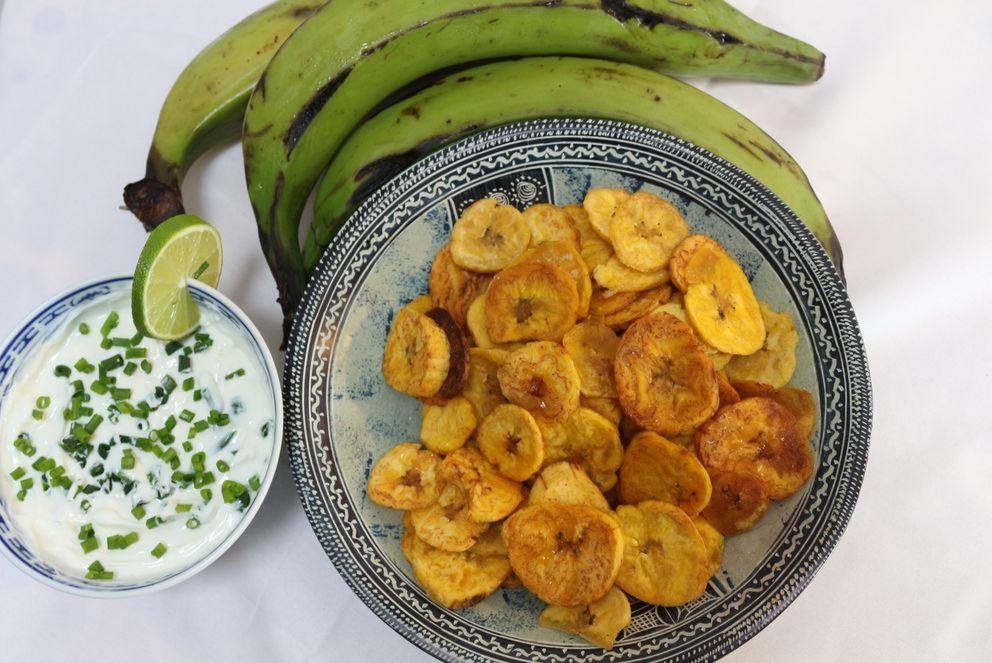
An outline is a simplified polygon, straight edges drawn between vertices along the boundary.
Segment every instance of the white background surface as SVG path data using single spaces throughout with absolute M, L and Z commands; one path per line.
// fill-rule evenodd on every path
M 734 661 L 915 661 L 986 660 L 992 645 L 991 437 L 987 423 L 992 405 L 992 206 L 990 202 L 992 10 L 987 2 L 808 2 L 737 0 L 736 5 L 761 21 L 805 39 L 827 53 L 826 76 L 807 87 L 698 82 L 776 136 L 806 169 L 844 245 L 848 283 L 868 348 L 875 395 L 875 423 L 869 465 L 860 501 L 846 534 L 814 582 L 781 617 L 727 659 Z M 119 209 L 122 184 L 140 177 L 159 106 L 175 76 L 196 51 L 262 2 L 175 0 L 171 2 L 6 0 L 0 15 L 0 296 L 0 335 L 5 335 L 42 300 L 81 280 L 131 270 L 145 235 L 136 221 Z M 105 602 L 70 597 L 37 584 L 6 563 L 0 564 L 2 660 L 161 661 L 428 660 L 357 601 L 331 566 L 308 526 L 284 463 L 254 524 L 226 555 L 192 581 L 149 597 Z M 226 262 L 221 287 L 252 316 L 275 349 L 280 323 L 273 284 L 261 256 L 244 186 L 240 150 L 231 145 L 203 158 L 186 180 L 186 206 L 217 224 L 225 240 Z

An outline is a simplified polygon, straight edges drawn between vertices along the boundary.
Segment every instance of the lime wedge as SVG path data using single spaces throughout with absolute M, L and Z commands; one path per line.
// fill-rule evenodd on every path
M 198 217 L 186 214 L 170 218 L 149 234 L 135 269 L 132 291 L 132 315 L 138 331 L 145 335 L 164 340 L 174 340 L 186 336 L 198 326 L 199 310 L 187 286 L 188 279 L 196 279 L 214 288 L 218 283 L 222 264 L 222 251 L 220 235 L 214 227 Z

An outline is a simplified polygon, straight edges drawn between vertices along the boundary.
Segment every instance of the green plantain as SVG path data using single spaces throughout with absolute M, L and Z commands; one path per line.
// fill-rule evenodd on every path
M 212 147 L 240 136 L 244 113 L 249 97 L 265 67 L 278 48 L 293 31 L 325 2 L 317 0 L 279 0 L 247 17 L 201 51 L 187 66 L 174 83 L 161 109 L 148 157 L 145 178 L 126 186 L 124 192 L 125 204 L 150 230 L 166 219 L 184 211 L 180 188 L 183 177 L 195 159 Z
M 841 250 L 825 213 L 800 166 L 772 138 L 745 117 L 704 92 L 667 76 L 634 66 L 593 59 L 544 57 L 492 63 L 452 74 L 428 88 L 378 113 L 350 135 L 326 172 L 316 193 L 314 218 L 304 251 L 305 265 L 310 271 L 341 225 L 366 196 L 398 172 L 435 149 L 481 129 L 515 121 L 548 117 L 590 117 L 625 121 L 665 131 L 707 149 L 752 175 L 784 200 L 819 238 L 840 270 Z
M 823 56 L 815 48 L 759 25 L 720 0 L 697 0 L 691 3 L 646 0 L 335 0 L 317 12 L 291 36 L 271 61 L 250 100 L 245 119 L 243 142 L 248 188 L 266 257 L 278 284 L 284 313 L 293 311 L 303 290 L 304 273 L 298 235 L 301 212 L 311 189 L 346 137 L 390 97 L 436 70 L 482 60 L 533 55 L 578 55 L 627 62 L 672 73 L 731 77 L 778 82 L 813 81 L 822 74 Z

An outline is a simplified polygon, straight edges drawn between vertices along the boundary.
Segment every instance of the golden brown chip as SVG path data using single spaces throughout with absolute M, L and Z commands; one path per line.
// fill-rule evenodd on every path
M 702 517 L 697 516 L 691 519 L 701 537 L 707 550 L 708 560 L 708 564 L 707 568 L 709 577 L 713 577 L 720 569 L 723 561 L 724 547 L 724 537 L 716 528 Z
M 539 616 L 539 625 L 578 635 L 598 646 L 612 650 L 617 636 L 631 621 L 630 603 L 625 594 L 614 586 L 604 597 L 586 606 L 567 607 L 559 606 L 547 606 Z
M 391 449 L 378 460 L 371 470 L 366 487 L 369 498 L 374 502 L 383 506 L 399 509 L 413 509 L 427 506 L 434 502 L 440 493 L 441 488 L 438 471 L 441 458 L 434 453 L 424 449 L 417 443 L 401 443 Z
M 776 388 L 786 385 L 792 377 L 796 367 L 796 351 L 798 344 L 798 336 L 790 316 L 786 313 L 776 313 L 763 302 L 759 302 L 759 307 L 766 332 L 763 346 L 755 352 L 746 356 L 736 356 L 731 359 L 725 369 L 728 377 L 732 380 L 746 380 L 764 383 Z
M 680 293 L 674 293 L 670 301 L 654 309 L 653 313 L 668 313 L 689 324 L 689 319 L 683 307 L 683 301 Z M 709 345 L 700 338 L 700 342 L 713 363 L 715 370 L 722 370 L 734 355 L 721 352 Z
M 672 290 L 670 285 L 666 284 L 655 288 L 635 293 L 635 298 L 627 306 L 603 316 L 601 321 L 616 330 L 626 329 L 631 323 L 640 318 L 655 311 L 667 302 L 671 294 Z
M 573 224 L 579 234 L 580 240 L 579 252 L 591 273 L 599 265 L 606 262 L 613 254 L 612 246 L 594 230 L 584 209 L 579 205 L 568 205 L 564 209 L 570 216 Z
M 667 269 L 663 268 L 653 272 L 642 272 L 629 268 L 613 256 L 593 270 L 593 277 L 597 284 L 612 293 L 619 292 L 637 292 L 655 288 L 669 281 Z
M 674 249 L 689 233 L 688 225 L 676 207 L 660 197 L 644 191 L 639 191 L 627 198 L 616 210 L 610 223 L 609 238 L 619 261 L 632 269 L 644 272 L 656 272 L 667 268 Z
M 498 369 L 506 360 L 509 356 L 510 352 L 500 349 L 493 349 L 471 348 L 469 352 L 469 372 L 467 384 L 462 394 L 474 407 L 477 420 L 481 421 L 498 405 L 507 402 L 502 393 L 498 378 Z
M 522 487 L 518 482 L 507 479 L 476 449 L 471 447 L 463 447 L 445 457 L 439 468 L 440 476 L 445 480 L 459 487 L 466 494 L 468 518 L 472 521 L 486 523 L 498 521 L 512 513 L 524 498 Z
M 549 502 L 525 507 L 508 518 L 503 525 L 502 534 L 513 570 L 527 588 L 547 603 L 566 606 L 586 605 L 603 597 L 614 583 L 623 555 L 623 540 L 618 523 L 613 516 L 592 507 Z
M 620 313 L 633 304 L 639 297 L 639 292 L 616 292 L 604 290 L 600 288 L 594 288 L 590 304 L 590 315 L 599 318 L 601 320 Z
M 619 427 L 623 417 L 623 412 L 617 399 L 613 398 L 604 398 L 580 396 L 580 406 L 592 410 L 605 418 L 612 423 L 615 427 Z
M 711 500 L 701 515 L 719 531 L 726 536 L 734 535 L 752 528 L 761 518 L 767 510 L 769 503 L 762 481 L 755 476 L 731 471 L 711 473 L 712 491 Z
M 691 325 L 701 339 L 721 352 L 740 355 L 752 354 L 763 346 L 765 339 L 765 328 L 759 307 L 750 283 L 738 264 L 727 253 L 708 261 L 708 251 L 697 251 L 690 260 L 686 272 L 689 285 L 684 295 L 684 306 Z M 708 269 L 697 269 L 697 261 L 709 264 Z
M 595 412 L 586 408 L 580 407 L 562 423 L 539 417 L 536 419 L 545 443 L 545 465 L 565 460 L 577 462 L 602 491 L 609 490 L 617 482 L 616 472 L 623 461 L 623 450 L 617 428 L 609 421 Z
M 511 589 L 519 588 L 523 586 L 521 581 L 511 569 L 509 573 L 501 585 L 502 588 Z M 492 531 L 498 531 L 494 527 Z
M 531 477 L 542 465 L 544 458 L 544 446 L 540 431 L 534 418 L 527 410 L 512 404 L 505 404 L 496 407 L 483 421 L 478 430 L 477 441 L 479 448 L 483 454 L 499 471 L 502 475 L 515 481 L 523 481 Z
M 592 292 L 592 285 L 589 271 L 580 254 L 571 244 L 561 241 L 554 241 L 548 240 L 526 252 L 519 262 L 535 262 L 552 264 L 562 268 L 576 283 L 578 298 L 577 316 L 581 318 L 587 316 Z
M 708 567 L 708 556 L 704 542 L 692 521 L 681 509 L 665 502 L 649 501 L 635 505 L 620 505 L 616 512 L 621 524 L 624 538 L 623 560 L 615 583 L 627 593 L 650 604 L 675 607 L 699 597 L 703 592 L 709 578 Z
M 715 412 L 718 405 L 718 387 L 712 363 L 689 327 L 679 319 L 667 313 L 654 313 L 638 320 L 625 331 L 621 339 L 614 362 L 615 381 L 622 409 L 642 428 L 669 435 L 677 435 L 698 426 Z
M 580 236 L 568 213 L 563 209 L 551 204 L 540 203 L 531 206 L 524 210 L 523 217 L 530 230 L 530 246 L 535 247 L 545 242 L 554 241 L 564 242 L 577 251 L 580 246 Z
M 464 269 L 455 264 L 451 258 L 450 244 L 444 246 L 435 257 L 430 274 L 429 285 L 430 296 L 435 306 L 448 310 L 460 325 L 464 326 L 468 309 L 474 299 L 485 292 L 491 278 L 489 275 L 475 273 Z
M 788 409 L 796 419 L 797 432 L 802 440 L 809 440 L 812 435 L 815 425 L 816 413 L 812 395 L 807 391 L 791 387 L 783 387 L 777 390 L 773 398 Z
M 653 432 L 647 431 L 636 435 L 626 449 L 619 474 L 619 495 L 622 503 L 635 504 L 650 500 L 658 500 L 673 504 L 692 517 L 696 515 L 709 503 L 711 486 L 708 474 L 693 452 L 674 443 Z
M 432 299 L 428 293 L 417 297 L 405 305 L 403 308 L 411 310 L 418 313 L 424 314 L 428 311 L 436 307 Z
M 741 399 L 757 397 L 770 398 L 774 398 L 776 393 L 776 389 L 770 385 L 758 382 L 745 380 L 733 380 L 731 383 L 732 387 L 737 391 Z
M 672 283 L 680 290 L 685 292 L 689 286 L 686 276 L 689 261 L 697 251 L 710 251 L 716 254 L 725 253 L 720 245 L 713 239 L 704 235 L 694 234 L 684 238 L 674 249 L 669 264 L 669 270 Z
M 741 397 L 728 380 L 725 374 L 721 371 L 717 371 L 716 375 L 718 384 L 719 402 L 719 407 L 724 407 L 740 401 Z
M 435 396 L 446 399 L 454 397 L 461 393 L 467 381 L 468 373 L 468 345 L 462 330 L 451 314 L 444 308 L 433 308 L 423 315 L 425 315 L 437 324 L 444 332 L 448 341 L 449 349 L 449 367 L 446 377 Z
M 584 505 L 606 511 L 611 510 L 604 496 L 578 463 L 567 461 L 560 461 L 545 467 L 534 481 L 527 502 L 528 506 L 549 502 Z
M 615 333 L 607 326 L 594 320 L 578 323 L 563 336 L 562 343 L 574 362 L 580 381 L 580 391 L 582 395 L 592 397 L 615 398 L 617 394 L 613 376 L 613 361 L 619 341 Z
M 459 486 L 448 483 L 443 486 L 436 501 L 427 507 L 415 509 L 408 512 L 410 526 L 419 538 L 436 548 L 452 552 L 459 552 L 469 549 L 488 527 L 488 523 L 476 522 L 469 517 L 469 507 L 468 496 Z
M 440 405 L 424 405 L 420 431 L 420 438 L 425 447 L 437 453 L 449 453 L 463 446 L 475 430 L 478 423 L 473 406 L 466 398 L 460 396 L 451 399 Z
M 579 406 L 579 377 L 574 362 L 561 345 L 547 341 L 531 342 L 510 354 L 497 373 L 502 393 L 509 401 L 543 417 L 559 420 L 567 418 Z
M 434 321 L 424 315 L 409 309 L 401 309 L 394 318 L 387 336 L 382 364 L 382 372 L 386 382 L 395 390 L 416 397 L 428 397 L 437 394 L 444 383 L 449 371 L 450 347 L 446 334 Z
M 522 254 L 530 242 L 530 230 L 521 213 L 512 206 L 499 204 L 494 198 L 483 198 L 469 206 L 455 223 L 451 235 L 451 256 L 454 263 L 465 269 L 483 273 L 494 273 L 515 262 Z
M 614 215 L 621 204 L 629 198 L 631 194 L 623 190 L 604 188 L 596 188 L 588 190 L 584 199 L 582 206 L 587 215 L 591 227 L 605 240 L 610 241 L 610 228 Z
M 449 609 L 465 608 L 481 601 L 498 589 L 510 572 L 509 561 L 498 530 L 494 528 L 481 536 L 473 546 L 462 552 L 449 552 L 430 546 L 408 529 L 402 540 L 402 549 L 412 568 L 416 579 L 434 601 Z
M 536 262 L 525 262 L 508 267 L 495 276 L 486 293 L 485 314 L 489 337 L 496 343 L 531 340 L 560 340 L 563 334 L 575 324 L 579 305 L 578 290 L 574 279 L 562 268 L 552 264 Z
M 754 475 L 760 479 L 770 499 L 783 499 L 795 493 L 809 478 L 813 469 L 812 451 L 808 442 L 799 436 L 795 418 L 787 408 L 770 398 L 748 398 L 721 410 L 697 431 L 696 438 L 697 451 L 704 466 L 714 472 L 735 471 Z
M 476 298 L 469 307 L 466 318 L 466 325 L 476 347 L 483 348 L 494 348 L 511 351 L 522 347 L 523 343 L 496 343 L 489 337 L 485 311 L 485 294 Z

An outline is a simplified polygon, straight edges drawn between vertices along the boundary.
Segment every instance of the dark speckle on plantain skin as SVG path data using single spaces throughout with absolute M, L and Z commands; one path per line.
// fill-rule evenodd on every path
M 749 146 L 732 134 L 725 132 L 721 132 L 723 136 L 724 136 L 743 150 L 758 160 L 762 160 L 761 156 L 748 147 Z

